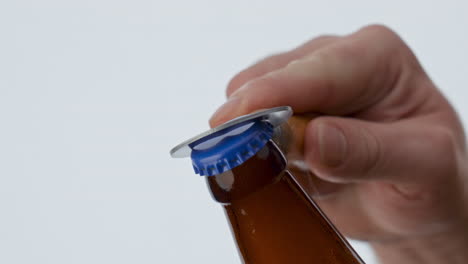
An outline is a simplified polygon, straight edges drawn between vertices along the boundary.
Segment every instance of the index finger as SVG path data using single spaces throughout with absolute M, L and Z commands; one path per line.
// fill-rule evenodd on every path
M 349 115 L 367 108 L 375 104 L 395 89 L 404 89 L 404 83 L 399 81 L 402 74 L 404 61 L 409 57 L 413 56 L 402 40 L 390 30 L 381 26 L 372 26 L 363 29 L 319 50 L 304 58 L 290 63 L 285 67 L 269 73 L 248 82 L 231 95 L 229 102 L 216 113 L 210 121 L 211 126 L 215 126 L 233 118 L 259 109 L 285 105 L 290 105 L 296 113 L 312 112 L 339 115 Z
M 273 55 L 263 59 L 235 75 L 230 81 L 227 87 L 226 93 L 228 97 L 247 82 L 259 77 L 272 71 L 280 69 L 288 65 L 291 61 L 299 59 L 307 54 L 319 49 L 336 41 L 340 37 L 336 36 L 321 36 L 311 40 L 300 46 L 290 51 Z

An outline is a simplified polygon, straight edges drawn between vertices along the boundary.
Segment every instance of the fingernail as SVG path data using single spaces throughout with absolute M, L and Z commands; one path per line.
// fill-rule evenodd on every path
M 347 150 L 347 142 L 343 132 L 339 129 L 333 126 L 321 123 L 317 126 L 319 153 L 322 164 L 329 167 L 337 167 L 342 164 L 345 158 Z
M 239 110 L 240 106 L 240 97 L 229 97 L 229 99 L 222 105 L 216 111 L 211 117 L 209 122 L 212 127 L 217 126 L 235 117 L 235 113 Z

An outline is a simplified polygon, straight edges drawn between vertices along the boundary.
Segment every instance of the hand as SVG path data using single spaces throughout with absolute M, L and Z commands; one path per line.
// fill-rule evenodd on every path
M 260 109 L 290 104 L 296 114 L 319 113 L 321 116 L 310 121 L 306 128 L 304 154 L 306 162 L 313 173 L 333 186 L 334 193 L 318 200 L 320 206 L 342 233 L 352 238 L 369 241 L 381 259 L 382 263 L 468 263 L 467 190 L 467 161 L 464 131 L 454 110 L 428 77 L 411 51 L 395 33 L 382 26 L 369 26 L 345 37 L 327 36 L 314 39 L 291 51 L 269 57 L 243 71 L 233 78 L 227 88 L 228 101 L 216 112 L 210 121 L 211 126 L 215 126 L 235 117 Z

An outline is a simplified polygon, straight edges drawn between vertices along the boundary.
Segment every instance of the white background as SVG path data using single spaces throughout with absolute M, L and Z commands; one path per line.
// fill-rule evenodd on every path
M 88 263 L 240 263 L 221 208 L 210 199 L 203 178 L 193 175 L 189 160 L 171 160 L 168 151 L 173 145 L 206 129 L 208 116 L 223 102 L 225 85 L 231 76 L 252 62 L 269 53 L 289 49 L 312 37 L 325 33 L 343 34 L 351 32 L 366 24 L 378 22 L 391 26 L 409 43 L 435 81 L 455 105 L 466 123 L 468 116 L 466 78 L 468 74 L 468 4 L 464 1 L 411 1 L 403 0 L 381 1 L 229 1 L 201 0 L 195 1 L 125 0 L 0 0 L 0 263 Z M 357 245 L 358 252 L 371 264 L 375 262 L 367 248 Z

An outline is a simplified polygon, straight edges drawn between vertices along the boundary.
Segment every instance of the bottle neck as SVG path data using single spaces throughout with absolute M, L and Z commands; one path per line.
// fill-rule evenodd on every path
M 231 201 L 240 199 L 273 182 L 279 177 L 286 167 L 286 161 L 283 155 L 273 142 L 270 141 L 252 157 L 239 166 L 238 166 L 231 170 L 217 175 L 207 177 L 207 183 L 213 198 L 218 202 L 225 204 L 231 203 Z

